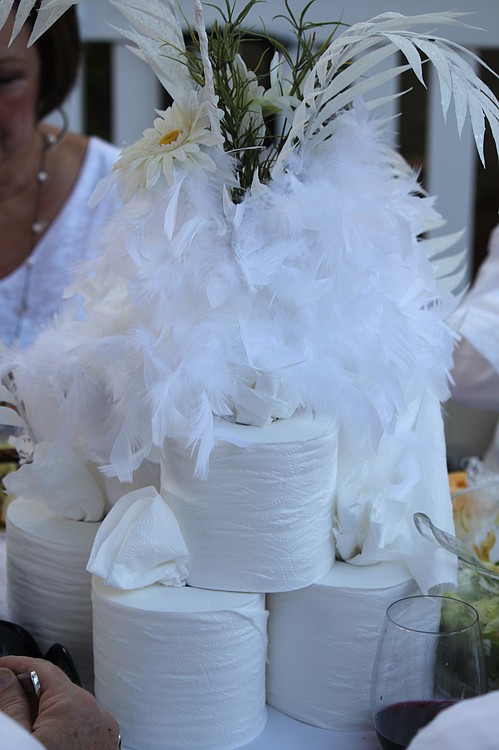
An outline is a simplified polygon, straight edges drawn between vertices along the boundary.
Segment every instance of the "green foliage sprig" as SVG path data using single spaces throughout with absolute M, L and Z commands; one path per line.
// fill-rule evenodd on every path
M 221 18 L 215 20 L 208 35 L 209 55 L 213 70 L 215 90 L 222 115 L 220 124 L 226 151 L 235 154 L 240 196 L 251 186 L 255 175 L 263 182 L 268 181 L 271 171 L 289 131 L 289 116 L 301 98 L 303 81 L 330 43 L 341 22 L 314 22 L 308 20 L 307 15 L 315 0 L 311 0 L 298 15 L 292 11 L 289 0 L 285 0 L 286 12 L 275 16 L 286 24 L 294 39 L 293 52 L 280 40 L 269 34 L 262 21 L 262 31 L 248 24 L 248 16 L 253 7 L 266 0 L 251 0 L 236 14 L 236 1 L 224 0 L 224 7 L 208 4 L 219 12 Z M 184 56 L 192 78 L 200 87 L 204 86 L 204 68 L 199 52 L 199 42 L 195 30 L 188 24 L 189 42 Z M 264 50 L 250 71 L 243 61 L 254 42 L 264 43 Z M 317 31 L 325 26 L 330 29 L 323 42 L 317 43 Z

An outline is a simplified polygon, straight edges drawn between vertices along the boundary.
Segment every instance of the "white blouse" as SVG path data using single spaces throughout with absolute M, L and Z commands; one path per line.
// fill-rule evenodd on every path
M 61 305 L 63 294 L 74 269 L 81 260 L 91 257 L 95 253 L 97 232 L 113 209 L 114 199 L 111 194 L 106 195 L 95 208 L 90 209 L 87 204 L 89 198 L 99 180 L 108 175 L 119 154 L 119 149 L 95 137 L 91 137 L 79 176 L 71 193 L 63 208 L 35 248 L 33 254 L 27 313 L 23 317 L 21 334 L 17 343 L 22 347 L 29 345 L 36 337 L 41 327 L 50 321 Z M 25 277 L 24 263 L 11 274 L 0 281 L 0 340 L 6 345 L 12 345 L 18 319 L 18 313 Z

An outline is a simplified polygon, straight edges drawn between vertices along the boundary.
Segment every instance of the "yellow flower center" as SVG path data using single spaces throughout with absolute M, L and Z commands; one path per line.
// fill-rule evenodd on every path
M 175 129 L 162 136 L 159 142 L 160 145 L 169 145 L 177 140 L 182 131 L 178 129 Z

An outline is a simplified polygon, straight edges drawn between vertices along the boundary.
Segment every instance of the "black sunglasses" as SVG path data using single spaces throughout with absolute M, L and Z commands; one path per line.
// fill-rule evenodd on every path
M 33 637 L 26 629 L 19 625 L 5 620 L 0 620 L 0 656 L 16 655 L 44 659 L 51 662 L 62 670 L 76 685 L 81 686 L 81 681 L 72 658 L 67 649 L 62 645 L 58 643 L 53 644 L 44 655 Z

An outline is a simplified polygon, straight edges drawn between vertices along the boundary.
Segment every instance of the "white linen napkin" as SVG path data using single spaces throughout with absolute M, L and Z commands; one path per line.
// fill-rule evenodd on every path
M 51 450 L 51 444 L 45 440 L 34 446 L 33 462 L 24 464 L 4 478 L 3 483 L 8 493 L 20 497 L 41 502 L 56 515 L 71 520 L 93 522 L 99 521 L 103 518 L 105 505 L 104 495 L 96 479 L 92 474 L 92 468 L 97 475 L 99 470 L 77 454 L 68 446 L 55 452 Z
M 460 701 L 442 712 L 425 727 L 421 729 L 409 745 L 407 750 L 428 750 L 433 747 L 442 750 L 469 750 L 473 748 L 481 750 L 497 750 L 498 744 L 498 729 L 499 691 L 494 691 L 485 695 Z
M 367 436 L 361 445 L 340 450 L 338 465 L 338 484 L 333 531 L 339 555 L 346 561 L 359 565 L 373 564 L 383 560 L 404 561 L 423 592 L 455 589 L 457 574 L 457 561 L 453 556 L 422 538 L 414 525 L 413 515 L 417 510 L 427 513 L 438 527 L 453 533 L 454 529 L 445 454 L 445 443 L 441 405 L 434 397 L 426 395 L 413 404 L 413 408 L 400 419 L 392 435 L 385 433 L 376 451 Z
M 170 586 L 184 586 L 188 572 L 186 566 L 188 558 L 188 551 L 178 523 L 171 509 L 154 487 L 148 486 L 131 492 L 121 497 L 103 521 L 97 533 L 88 563 L 87 570 L 103 579 L 108 585 L 121 589 L 134 589 L 144 587 L 157 582 Z

